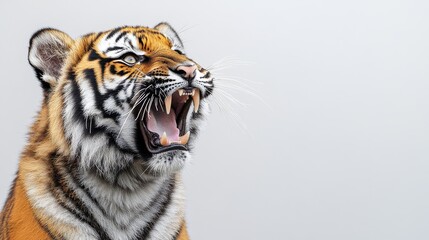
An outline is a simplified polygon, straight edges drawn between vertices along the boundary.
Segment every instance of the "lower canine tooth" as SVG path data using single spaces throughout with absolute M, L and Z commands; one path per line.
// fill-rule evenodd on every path
M 179 138 L 179 143 L 183 145 L 187 144 L 189 140 L 190 135 L 190 131 L 189 130 L 186 134 L 180 137 Z
M 200 90 L 198 89 L 194 89 L 194 90 L 193 94 L 194 93 L 192 97 L 193 98 L 194 110 L 195 113 L 198 112 L 200 101 Z
M 170 144 L 166 134 L 166 133 L 165 131 L 161 137 L 160 141 L 161 145 L 166 146 L 168 146 Z
M 171 109 L 172 95 L 170 95 L 165 98 L 165 103 L 166 113 L 169 114 Z

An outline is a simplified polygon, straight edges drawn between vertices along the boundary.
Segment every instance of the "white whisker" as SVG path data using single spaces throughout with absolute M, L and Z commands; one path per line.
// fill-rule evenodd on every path
M 141 98 L 143 97 L 140 96 L 137 101 L 133 104 L 133 106 L 130 111 L 125 115 L 127 115 L 125 119 L 123 124 L 122 124 L 119 133 L 118 131 L 117 139 L 118 139 L 125 125 L 125 124 L 128 120 L 128 119 L 132 112 L 135 108 L 142 100 Z

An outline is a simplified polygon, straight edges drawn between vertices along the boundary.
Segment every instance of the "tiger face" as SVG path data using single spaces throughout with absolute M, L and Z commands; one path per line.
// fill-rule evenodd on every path
M 50 128 L 50 135 L 64 154 L 69 154 L 80 169 L 95 171 L 99 174 L 113 176 L 122 171 L 132 168 L 131 172 L 152 176 L 160 176 L 176 172 L 181 169 L 190 159 L 190 152 L 204 116 L 208 110 L 208 99 L 214 88 L 213 78 L 210 72 L 186 55 L 182 42 L 173 28 L 166 23 L 161 23 L 154 28 L 140 27 L 123 27 L 100 33 L 92 33 L 75 40 L 71 39 L 67 34 L 53 29 L 44 29 L 34 35 L 30 43 L 29 61 L 35 70 L 44 90 L 45 100 L 49 110 Z

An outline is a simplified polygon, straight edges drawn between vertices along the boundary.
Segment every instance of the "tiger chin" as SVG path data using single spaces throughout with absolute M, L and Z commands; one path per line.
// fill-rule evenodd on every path
M 186 55 L 182 42 L 173 28 L 168 23 L 160 23 L 155 28 L 141 27 L 121 27 L 103 32 L 87 34 L 75 40 L 63 32 L 53 29 L 42 29 L 31 37 L 28 58 L 40 81 L 44 96 L 41 108 L 30 131 L 28 142 L 21 156 L 18 172 L 0 217 L 0 239 L 101 239 L 105 240 L 160 239 L 188 239 L 184 216 L 184 196 L 180 171 L 190 160 L 190 152 L 208 109 L 208 99 L 214 89 L 213 77 L 208 71 Z

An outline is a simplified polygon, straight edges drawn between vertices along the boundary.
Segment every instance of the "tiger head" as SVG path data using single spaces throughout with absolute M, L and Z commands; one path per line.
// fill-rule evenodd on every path
M 34 34 L 30 41 L 29 62 L 35 70 L 44 91 L 44 103 L 48 113 L 50 137 L 62 154 L 68 154 L 79 168 L 111 176 L 125 170 L 152 176 L 161 176 L 179 171 L 190 159 L 190 152 L 203 119 L 208 110 L 208 99 L 214 88 L 213 78 L 210 72 L 186 55 L 182 42 L 173 28 L 166 23 L 160 23 L 155 28 L 139 27 L 121 27 L 109 31 L 88 34 L 78 39 L 74 40 L 63 32 L 53 29 L 43 29 Z

